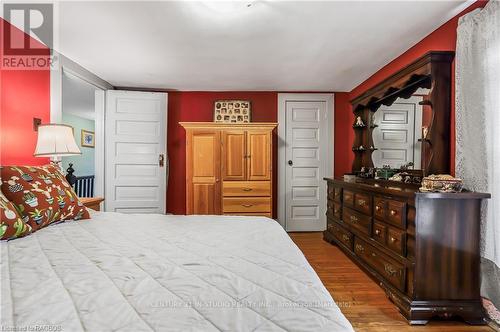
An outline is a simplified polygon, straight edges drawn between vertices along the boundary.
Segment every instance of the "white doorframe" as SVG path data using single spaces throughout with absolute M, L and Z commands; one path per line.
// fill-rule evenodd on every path
M 105 100 L 105 91 L 108 89 L 114 89 L 112 85 L 91 73 L 84 68 L 58 53 L 59 59 L 55 68 L 51 68 L 50 76 L 51 84 L 50 92 L 51 96 L 50 119 L 50 123 L 61 123 L 62 119 L 62 92 L 63 88 L 62 83 L 64 73 L 71 75 L 87 83 L 92 85 L 96 88 L 95 109 L 96 114 L 95 123 L 95 133 L 96 137 L 95 148 L 95 173 L 94 196 L 104 197 L 104 184 L 105 166 L 104 162 L 105 150 L 104 142 Z
M 326 103 L 326 114 L 328 123 L 327 132 L 328 142 L 321 143 L 332 147 L 325 150 L 326 154 L 321 157 L 328 174 L 323 174 L 323 177 L 333 177 L 334 171 L 334 138 L 334 94 L 314 93 L 279 93 L 278 96 L 278 196 L 277 200 L 278 210 L 278 221 L 286 230 L 286 222 L 285 218 L 286 212 L 286 159 L 286 103 L 296 101 L 317 101 Z M 326 186 L 326 182 L 322 185 Z

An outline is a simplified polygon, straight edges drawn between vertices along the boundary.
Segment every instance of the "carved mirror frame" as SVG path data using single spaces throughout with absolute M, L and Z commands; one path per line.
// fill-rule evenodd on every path
M 427 99 L 420 103 L 431 108 L 431 118 L 426 137 L 422 137 L 422 158 L 421 167 L 422 175 L 450 173 L 450 140 L 451 88 L 452 63 L 455 53 L 450 51 L 431 51 L 351 101 L 355 119 L 360 116 L 364 122 L 365 126 L 357 126 L 353 123 L 354 137 L 353 152 L 355 156 L 352 168 L 353 173 L 359 172 L 362 167 L 374 167 L 371 154 L 378 148 L 373 146 L 372 133 L 376 126 L 372 126 L 370 121 L 372 114 L 382 105 L 390 106 L 398 98 L 408 99 L 420 88 L 429 89 L 429 94 Z

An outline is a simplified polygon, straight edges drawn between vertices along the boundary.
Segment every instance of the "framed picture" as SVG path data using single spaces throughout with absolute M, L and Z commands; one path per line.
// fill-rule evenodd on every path
M 91 131 L 89 131 L 82 129 L 81 132 L 81 145 L 82 147 L 86 147 L 95 148 L 95 133 Z
M 250 101 L 242 100 L 220 100 L 214 102 L 214 122 L 219 123 L 250 123 L 251 119 L 251 112 Z

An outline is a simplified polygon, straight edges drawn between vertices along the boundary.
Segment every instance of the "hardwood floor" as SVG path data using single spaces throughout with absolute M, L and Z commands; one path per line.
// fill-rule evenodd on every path
M 437 331 L 443 332 L 448 331 L 458 332 L 467 331 L 493 331 L 489 326 L 471 326 L 461 322 L 432 321 L 425 326 L 410 326 L 392 303 L 386 298 L 385 294 L 379 286 L 363 272 L 336 247 L 323 241 L 321 233 L 290 233 L 291 238 L 300 248 L 344 314 L 351 323 L 356 331 Z

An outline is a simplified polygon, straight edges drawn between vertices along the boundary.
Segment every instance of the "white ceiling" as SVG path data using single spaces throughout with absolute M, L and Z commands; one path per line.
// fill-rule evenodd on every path
M 469 5 L 471 1 L 369 1 L 319 2 L 313 1 L 293 2 L 257 1 L 235 2 L 141 2 L 137 1 L 119 2 L 62 2 L 59 6 L 59 51 L 113 85 L 184 90 L 349 91 L 382 67 Z

